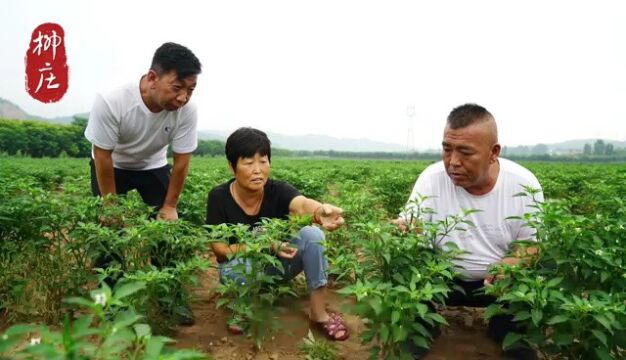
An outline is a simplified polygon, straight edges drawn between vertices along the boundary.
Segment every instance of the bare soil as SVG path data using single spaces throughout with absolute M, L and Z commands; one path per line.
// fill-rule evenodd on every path
M 299 345 L 310 329 L 307 318 L 308 300 L 306 294 L 297 299 L 291 299 L 290 303 L 280 307 L 280 319 L 281 329 L 273 337 L 266 340 L 261 350 L 254 351 L 253 340 L 241 335 L 231 335 L 225 327 L 229 316 L 228 310 L 216 309 L 217 295 L 214 290 L 218 280 L 216 269 L 211 269 L 200 277 L 200 287 L 193 291 L 197 299 L 192 305 L 196 323 L 192 326 L 177 328 L 173 337 L 177 340 L 177 347 L 198 349 L 210 354 L 215 360 L 238 359 L 247 359 L 270 360 L 283 359 L 288 360 L 303 359 L 304 355 L 299 349 Z M 499 345 L 486 336 L 486 326 L 483 309 L 457 307 L 445 309 L 441 312 L 451 326 L 441 328 L 441 335 L 436 340 L 431 351 L 427 356 L 426 360 L 444 360 L 501 359 L 501 351 Z M 340 359 L 351 360 L 362 360 L 369 358 L 369 346 L 360 344 L 359 334 L 366 328 L 358 317 L 349 314 L 347 310 L 351 301 L 343 298 L 330 289 L 328 299 L 329 308 L 343 313 L 352 334 L 347 341 L 334 342 Z M 319 341 L 325 341 L 322 334 L 314 332 L 315 338 Z

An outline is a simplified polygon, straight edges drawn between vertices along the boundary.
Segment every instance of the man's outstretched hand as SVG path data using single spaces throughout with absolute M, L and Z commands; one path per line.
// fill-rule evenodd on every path
M 159 211 L 157 216 L 157 220 L 164 220 L 168 221 L 177 220 L 178 216 L 177 211 L 175 207 L 165 206 L 163 206 Z

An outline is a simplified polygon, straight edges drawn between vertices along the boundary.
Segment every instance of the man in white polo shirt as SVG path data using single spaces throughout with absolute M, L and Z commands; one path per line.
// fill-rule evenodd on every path
M 454 232 L 442 242 L 453 242 L 462 250 L 467 252 L 456 263 L 459 267 L 459 278 L 455 283 L 464 289 L 466 293 L 454 292 L 448 297 L 447 304 L 480 307 L 484 307 L 494 302 L 495 298 L 474 293 L 478 289 L 494 281 L 488 274 L 489 266 L 498 263 L 516 264 L 520 259 L 511 255 L 511 243 L 516 240 L 534 240 L 534 231 L 519 220 L 506 220 L 512 216 L 521 216 L 534 210 L 532 197 L 514 196 L 523 191 L 525 186 L 540 190 L 541 186 L 535 176 L 528 170 L 509 160 L 499 158 L 501 147 L 498 141 L 497 126 L 494 118 L 484 107 L 474 104 L 466 104 L 456 108 L 449 114 L 443 140 L 443 161 L 430 165 L 420 174 L 407 204 L 406 210 L 395 222 L 403 228 L 417 214 L 415 200 L 422 196 L 427 196 L 419 207 L 433 209 L 435 213 L 419 212 L 421 221 L 436 222 L 452 215 L 462 215 L 464 209 L 481 210 L 470 214 L 467 218 L 476 226 L 463 231 Z M 489 322 L 488 335 L 501 343 L 508 332 L 515 330 L 515 325 L 509 316 L 495 316 Z M 520 359 L 533 359 L 537 356 L 529 348 L 518 348 L 505 354 L 511 358 Z M 425 351 L 414 351 L 414 358 L 421 358 Z M 537 201 L 543 201 L 542 193 L 535 195 Z
M 177 205 L 188 171 L 191 155 L 197 146 L 197 111 L 195 105 L 189 102 L 197 83 L 197 78 L 201 71 L 200 61 L 188 48 L 175 43 L 164 43 L 155 52 L 149 71 L 136 82 L 129 83 L 107 94 L 96 97 L 84 135 L 92 143 L 91 184 L 93 195 L 124 194 L 136 188 L 145 203 L 158 210 L 157 219 L 174 220 L 178 218 Z M 172 146 L 173 166 L 168 165 L 166 157 L 168 144 Z M 113 259 L 103 257 L 96 262 L 96 266 L 107 266 Z
M 88 120 L 85 136 L 93 144 L 92 159 L 92 190 L 94 195 L 123 194 L 133 189 L 137 190 L 147 204 L 159 208 L 159 218 L 167 220 L 177 219 L 176 205 L 187 175 L 191 154 L 197 148 L 197 111 L 195 105 L 188 103 L 196 86 L 197 77 L 201 70 L 201 63 L 189 49 L 174 43 L 165 43 L 156 50 L 150 69 L 139 81 L 128 84 L 108 94 L 97 96 Z M 170 178 L 170 167 L 167 163 L 166 154 L 168 144 L 172 144 L 173 160 Z

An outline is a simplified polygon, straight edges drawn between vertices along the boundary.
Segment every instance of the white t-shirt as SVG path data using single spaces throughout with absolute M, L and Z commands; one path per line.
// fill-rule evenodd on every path
M 512 241 L 519 240 L 535 240 L 534 230 L 519 220 L 506 220 L 511 216 L 519 216 L 536 211 L 531 196 L 513 196 L 524 191 L 522 184 L 537 189 L 541 189 L 539 182 L 530 171 L 507 159 L 499 158 L 500 169 L 495 187 L 488 193 L 483 195 L 472 195 L 463 188 L 455 185 L 445 171 L 443 162 L 432 164 L 421 173 L 414 187 L 405 211 L 401 216 L 405 218 L 416 208 L 410 202 L 416 199 L 418 194 L 422 196 L 432 196 L 424 201 L 419 207 L 433 209 L 436 213 L 420 215 L 421 219 L 428 222 L 434 222 L 442 220 L 451 215 L 463 215 L 463 209 L 482 210 L 468 215 L 466 219 L 472 221 L 475 227 L 462 224 L 466 231 L 455 231 L 446 239 L 441 239 L 440 245 L 450 241 L 454 242 L 460 249 L 468 252 L 455 262 L 462 277 L 468 280 L 481 280 L 487 275 L 489 265 L 497 262 L 505 256 Z M 534 196 L 541 202 L 544 196 L 540 193 Z
M 171 143 L 173 153 L 191 153 L 197 148 L 197 110 L 194 103 L 189 103 L 175 111 L 168 111 L 164 110 L 158 113 L 151 112 L 142 100 L 138 83 L 130 83 L 105 95 L 97 95 L 90 115 L 85 133 L 85 137 L 93 144 L 103 149 L 113 150 L 112 157 L 114 167 L 129 170 L 146 170 L 162 167 L 167 164 L 167 146 Z

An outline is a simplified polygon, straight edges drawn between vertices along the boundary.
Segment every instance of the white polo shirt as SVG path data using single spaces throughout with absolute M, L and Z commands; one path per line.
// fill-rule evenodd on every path
M 464 209 L 473 209 L 481 211 L 470 214 L 466 219 L 472 221 L 475 227 L 462 224 L 466 231 L 455 231 L 446 239 L 440 239 L 442 244 L 452 240 L 460 249 L 468 252 L 455 262 L 462 277 L 468 280 L 480 280 L 486 276 L 489 265 L 497 262 L 505 256 L 513 240 L 535 240 L 534 229 L 526 226 L 519 220 L 506 220 L 511 216 L 521 216 L 526 213 L 534 212 L 532 198 L 528 196 L 514 196 L 523 191 L 523 185 L 537 189 L 541 189 L 539 182 L 530 171 L 507 159 L 499 158 L 500 169 L 495 186 L 489 193 L 482 195 L 472 195 L 463 188 L 455 185 L 445 171 L 443 161 L 429 166 L 421 173 L 414 187 L 405 211 L 401 216 L 406 219 L 408 214 L 415 213 L 415 206 L 409 203 L 417 198 L 417 194 L 424 196 L 432 196 L 424 201 L 420 207 L 434 209 L 434 214 L 421 214 L 421 219 L 428 222 L 434 222 L 442 220 L 451 215 L 461 215 Z M 537 200 L 543 201 L 543 193 L 536 195 Z
M 174 111 L 164 110 L 158 113 L 152 113 L 142 100 L 138 83 L 132 83 L 117 89 L 105 95 L 97 95 L 90 113 L 87 127 L 85 131 L 85 137 L 94 145 L 107 150 L 113 150 L 112 157 L 114 167 L 122 169 L 135 170 L 146 170 L 162 167 L 167 164 L 166 154 L 168 145 L 172 144 L 172 151 L 176 153 L 191 153 L 197 148 L 197 110 L 195 104 L 189 103 Z

